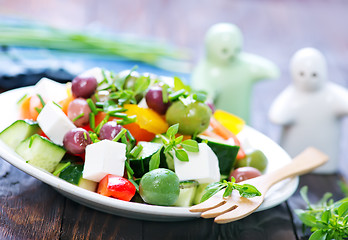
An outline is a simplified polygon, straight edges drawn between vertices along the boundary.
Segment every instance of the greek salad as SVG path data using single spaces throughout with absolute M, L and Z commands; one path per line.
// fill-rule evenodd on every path
M 28 94 L 19 99 L 18 104 L 19 119 L 3 130 L 0 134 L 0 139 L 24 159 L 27 163 L 46 171 L 70 183 L 105 196 L 127 201 L 141 202 L 154 205 L 188 207 L 200 202 L 209 184 L 225 180 L 241 181 L 261 175 L 267 166 L 267 159 L 261 151 L 240 143 L 239 135 L 245 124 L 243 120 L 222 110 L 216 110 L 204 92 L 192 89 L 177 77 L 169 78 L 146 73 L 140 74 L 134 69 L 116 73 L 98 68 L 93 68 L 77 76 L 68 84 L 60 84 L 46 78 L 41 79 Z

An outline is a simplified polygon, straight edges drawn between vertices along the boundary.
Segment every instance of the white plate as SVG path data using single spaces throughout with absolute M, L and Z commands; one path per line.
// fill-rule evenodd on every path
M 0 156 L 11 164 L 19 169 L 51 186 L 65 196 L 75 201 L 92 208 L 112 214 L 137 219 L 161 221 L 176 221 L 200 217 L 200 213 L 193 213 L 189 212 L 188 208 L 172 207 L 157 206 L 123 201 L 103 196 L 78 187 L 26 163 L 22 158 L 0 141 Z M 267 172 L 278 168 L 292 161 L 287 153 L 272 140 L 250 127 L 246 127 L 241 134 L 248 137 L 247 144 L 264 152 L 269 161 Z M 6 92 L 0 95 L 0 111 L 3 112 L 0 123 L 0 131 L 15 121 L 18 117 L 17 106 L 17 102 L 22 96 L 30 91 L 33 87 L 27 87 Z M 298 177 L 285 180 L 272 187 L 266 196 L 265 200 L 258 210 L 261 211 L 275 206 L 281 203 L 290 197 L 294 192 L 298 185 Z

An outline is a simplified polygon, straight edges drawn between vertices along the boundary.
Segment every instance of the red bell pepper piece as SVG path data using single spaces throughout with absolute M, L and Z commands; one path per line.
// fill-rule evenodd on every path
M 122 177 L 110 174 L 108 174 L 100 181 L 98 186 L 97 193 L 98 193 L 105 196 L 112 197 L 122 200 L 126 201 L 130 201 L 135 194 L 136 190 L 135 186 L 128 180 Z

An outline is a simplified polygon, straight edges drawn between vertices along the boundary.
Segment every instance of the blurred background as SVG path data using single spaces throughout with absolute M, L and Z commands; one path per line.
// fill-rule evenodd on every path
M 0 0 L 0 81 L 2 90 L 33 84 L 43 76 L 48 76 L 60 81 L 65 81 L 86 69 L 96 66 L 103 67 L 117 72 L 138 65 L 140 73 L 149 71 L 159 74 L 182 76 L 189 83 L 191 71 L 204 54 L 204 36 L 209 27 L 216 23 L 223 22 L 235 23 L 240 28 L 244 37 L 243 51 L 253 53 L 267 58 L 275 63 L 282 72 L 278 80 L 263 81 L 255 85 L 253 95 L 251 125 L 277 141 L 279 129 L 270 123 L 267 115 L 270 105 L 275 98 L 291 81 L 288 70 L 289 60 L 296 51 L 304 47 L 313 47 L 319 49 L 326 57 L 329 69 L 329 80 L 346 87 L 348 83 L 348 30 L 346 24 L 348 20 L 348 1 L 340 0 L 289 0 L 285 1 L 277 0 L 240 0 L 236 1 L 228 0 L 175 0 L 139 0 L 127 1 L 103 0 L 99 1 L 85 0 Z M 54 39 L 60 39 L 65 34 L 77 34 L 81 44 L 85 33 L 89 37 L 100 37 L 105 40 L 133 39 L 131 49 L 142 51 L 154 47 L 163 46 L 171 55 L 171 60 L 152 61 L 135 61 L 105 53 L 107 44 L 99 40 L 99 47 L 105 47 L 103 54 L 76 53 L 73 44 L 68 41 L 58 50 L 49 50 L 38 41 L 33 41 L 30 48 L 22 47 L 32 32 L 24 31 L 19 35 L 13 34 L 22 41 L 14 42 L 5 34 L 10 25 L 12 32 L 17 33 L 16 26 L 21 29 L 29 24 L 30 31 L 35 31 L 36 27 L 46 29 L 42 35 L 47 37 L 47 26 L 54 28 L 54 34 L 48 36 Z M 346 118 L 342 125 L 341 158 L 341 163 L 347 162 L 348 148 L 348 124 Z M 86 53 L 89 47 L 98 48 L 98 41 L 94 39 L 93 44 L 83 46 Z M 150 41 L 148 45 L 141 45 Z

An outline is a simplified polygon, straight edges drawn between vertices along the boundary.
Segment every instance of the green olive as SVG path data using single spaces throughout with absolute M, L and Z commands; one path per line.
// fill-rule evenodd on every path
M 210 122 L 210 118 L 212 114 L 211 110 L 208 105 L 204 104 L 205 103 L 195 101 L 186 105 L 180 101 L 176 101 L 169 107 L 166 113 L 166 120 L 170 126 L 174 124 L 179 123 L 179 133 L 186 135 L 191 135 L 198 134 L 202 132 L 208 128 Z
M 146 173 L 141 179 L 139 186 L 139 193 L 144 201 L 150 204 L 167 206 L 172 205 L 175 203 L 179 196 L 180 190 L 180 184 L 179 179 L 175 173 L 169 169 L 159 168 Z
M 262 151 L 258 150 L 254 150 L 246 154 L 246 157 L 242 159 L 236 161 L 236 168 L 243 167 L 253 167 L 257 169 L 262 172 L 266 169 L 268 162 L 267 158 Z

